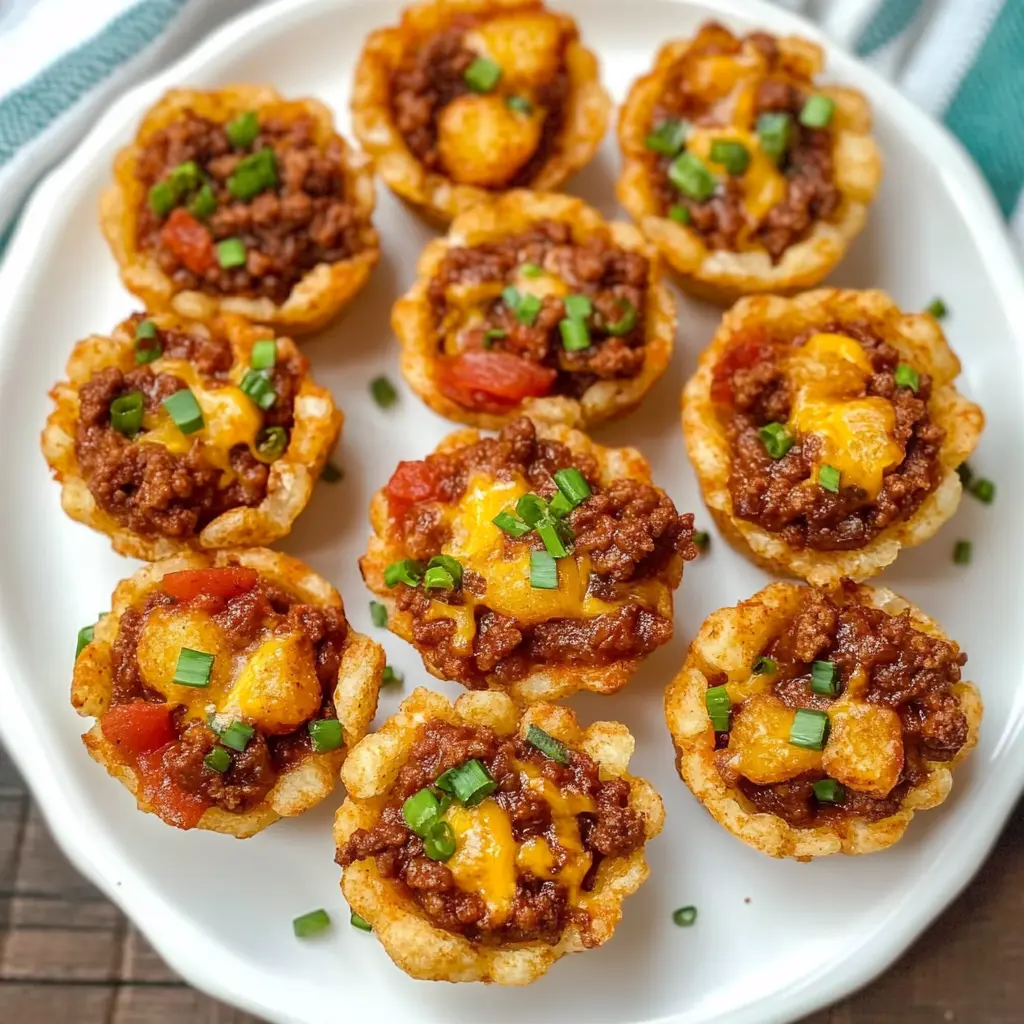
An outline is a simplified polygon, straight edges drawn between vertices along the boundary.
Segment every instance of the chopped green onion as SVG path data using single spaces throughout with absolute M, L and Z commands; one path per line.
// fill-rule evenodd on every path
M 717 139 L 712 142 L 708 158 L 713 162 L 723 165 L 729 175 L 736 176 L 744 174 L 750 163 L 750 152 L 742 143 L 732 140 Z
M 554 475 L 554 481 L 559 490 L 571 504 L 574 508 L 581 504 L 591 496 L 592 491 L 587 481 L 581 472 L 573 466 L 556 471 Z
M 372 926 L 363 918 L 354 911 L 351 911 L 350 916 L 350 922 L 351 926 L 360 930 L 367 932 L 372 932 Z
M 384 576 L 386 585 L 391 588 L 401 582 L 413 587 L 417 587 L 423 577 L 424 567 L 420 562 L 410 559 L 404 559 L 387 565 Z
M 557 564 L 554 557 L 547 551 L 531 550 L 530 577 L 530 586 L 535 589 L 556 590 L 558 586 Z
M 209 183 L 204 183 L 188 204 L 188 209 L 197 219 L 206 220 L 217 210 L 218 205 L 214 191 Z
M 185 434 L 195 433 L 204 427 L 204 420 L 202 411 L 193 393 L 188 388 L 184 388 L 164 399 L 163 406 L 180 431 Z
M 506 98 L 506 106 L 514 112 L 528 117 L 533 111 L 533 106 L 526 98 L 518 95 L 513 95 Z
M 137 324 L 134 336 L 135 341 L 144 340 L 153 340 L 158 339 L 158 330 L 153 320 L 149 319 L 144 319 Z
M 547 757 L 559 763 L 567 765 L 571 762 L 568 748 L 561 742 L 536 725 L 529 724 L 525 738 L 526 742 L 537 749 Z
M 240 238 L 232 237 L 216 243 L 216 253 L 219 266 L 224 269 L 229 269 L 245 265 L 247 260 L 247 253 L 245 244 Z
M 259 123 L 257 113 L 253 111 L 248 111 L 225 124 L 225 132 L 231 145 L 236 148 L 246 148 L 252 144 L 259 132 Z
M 542 301 L 538 296 L 531 294 L 523 294 L 520 298 L 518 303 L 515 308 L 515 314 L 518 321 L 527 326 L 533 326 L 541 309 Z
M 162 180 L 153 185 L 148 192 L 148 203 L 152 211 L 159 217 L 165 217 L 172 211 L 177 204 L 178 196 L 174 186 L 169 180 Z
M 338 749 L 344 742 L 343 726 L 337 718 L 325 718 L 309 722 L 307 728 L 309 734 L 311 738 L 313 751 L 317 753 L 325 753 Z
M 547 515 L 548 511 L 547 506 L 543 499 L 531 492 L 520 497 L 516 504 L 516 510 L 520 517 L 531 527 L 536 527 Z
M 404 675 L 390 665 L 386 665 L 382 673 L 381 681 L 382 685 L 401 684 L 404 680 Z
M 497 788 L 497 782 L 491 777 L 482 763 L 477 759 L 470 759 L 464 763 L 447 771 L 435 780 L 435 784 L 439 789 L 452 795 L 464 806 L 473 806 L 479 803 Z
M 162 347 L 155 323 L 149 319 L 141 321 L 137 326 L 135 333 L 134 348 L 136 363 L 143 366 L 160 358 L 162 354 Z
M 606 323 L 606 331 L 613 336 L 626 336 L 636 325 L 638 317 L 636 308 L 628 300 L 620 299 L 616 303 L 623 312 L 620 319 L 614 322 Z
M 591 315 L 593 311 L 592 301 L 586 296 L 581 294 L 574 294 L 568 296 L 563 300 L 566 314 L 569 318 L 577 320 L 583 320 Z
M 423 788 L 407 798 L 402 805 L 402 815 L 409 828 L 417 835 L 423 838 L 437 819 L 439 815 L 439 809 L 438 800 L 430 788 Z
M 769 455 L 774 459 L 781 459 L 790 449 L 794 443 L 794 439 L 789 433 L 785 425 L 777 422 L 772 422 L 760 428 L 758 433 Z
M 267 464 L 271 464 L 281 457 L 287 449 L 289 439 L 286 429 L 280 426 L 270 426 L 262 429 L 257 436 L 254 453 L 259 461 Z
M 924 311 L 937 319 L 942 319 L 947 315 L 948 309 L 944 301 L 941 298 L 937 297 L 928 304 Z
M 674 923 L 680 927 L 689 927 L 693 925 L 697 918 L 698 912 L 696 906 L 688 906 L 677 909 L 673 913 L 672 918 Z
M 250 369 L 245 373 L 240 385 L 241 390 L 258 406 L 265 411 L 271 408 L 277 400 L 277 395 L 270 379 L 265 371 Z
M 387 626 L 388 620 L 388 611 L 386 606 L 377 601 L 371 600 L 369 603 L 370 614 L 372 623 L 376 628 L 383 628 Z
M 506 307 L 513 311 L 517 308 L 523 296 L 516 287 L 512 285 L 505 286 L 501 293 L 502 300 Z
M 327 912 L 321 908 L 302 915 L 293 920 L 293 933 L 298 938 L 307 938 L 318 934 L 330 927 L 331 921 Z
M 781 112 L 765 112 L 758 117 L 755 130 L 759 140 L 760 147 L 763 153 L 776 163 L 780 163 L 789 148 L 792 132 L 792 118 L 789 113 Z
M 668 169 L 668 176 L 673 185 L 689 198 L 699 202 L 706 200 L 714 194 L 717 186 L 716 178 L 703 162 L 693 153 L 683 152 L 673 160 Z
M 563 344 L 566 351 L 578 351 L 588 349 L 591 343 L 588 329 L 586 324 L 583 320 L 566 318 L 560 321 L 559 326 Z
M 488 93 L 494 90 L 502 76 L 502 68 L 495 62 L 487 58 L 476 58 L 465 71 L 463 77 L 466 84 L 471 91 L 478 93 Z
M 276 155 L 272 148 L 265 147 L 260 150 L 245 157 L 238 162 L 234 172 L 227 180 L 227 188 L 231 195 L 241 200 L 249 200 L 268 189 L 274 188 L 279 184 Z
M 974 476 L 973 471 L 967 462 L 963 462 L 957 468 L 957 473 L 964 488 L 969 488 L 973 480 Z
M 970 493 L 980 501 L 986 504 L 992 504 L 995 494 L 995 484 L 989 480 L 984 478 L 980 478 L 971 485 Z
M 456 840 L 451 825 L 443 821 L 439 821 L 432 825 L 424 840 L 424 853 L 431 860 L 442 862 L 447 861 L 456 852 Z
M 822 94 L 813 94 L 806 101 L 799 115 L 799 122 L 806 127 L 813 128 L 824 128 L 830 123 L 835 109 L 835 101 Z
M 110 420 L 112 428 L 126 437 L 133 437 L 141 430 L 144 407 L 144 397 L 142 391 L 134 390 L 113 400 L 110 405 Z
M 82 628 L 78 631 L 77 638 L 76 653 L 75 658 L 77 659 L 87 645 L 93 641 L 94 637 L 95 623 Z
M 514 538 L 518 538 L 523 536 L 531 531 L 532 527 L 527 524 L 506 511 L 501 511 L 491 522 L 504 532 Z
M 229 770 L 232 764 L 232 756 L 222 747 L 214 747 L 203 759 L 206 766 L 217 773 L 224 774 Z
M 503 339 L 507 337 L 507 333 L 504 329 L 496 328 L 486 330 L 484 337 L 483 344 L 484 349 L 491 349 L 493 341 Z
M 544 275 L 545 271 L 541 266 L 531 262 L 526 262 L 521 265 L 519 269 L 521 274 L 525 277 L 530 278 L 536 278 Z
M 431 588 L 451 591 L 455 589 L 455 583 L 451 575 L 446 568 L 439 566 L 435 566 L 427 569 L 423 579 L 423 586 L 426 588 Z
M 333 484 L 342 480 L 344 475 L 344 471 L 332 462 L 327 462 L 321 472 L 320 479 L 329 484 Z
M 202 177 L 198 164 L 194 161 L 186 161 L 176 166 L 170 173 L 170 180 L 179 197 L 188 193 L 199 187 Z
M 838 667 L 833 661 L 819 660 L 812 663 L 811 674 L 811 688 L 813 692 L 823 695 L 834 696 L 838 693 Z
M 380 376 L 371 381 L 370 385 L 370 389 L 373 399 L 378 406 L 382 408 L 387 408 L 394 404 L 398 398 L 398 394 L 394 386 L 386 376 Z
M 700 552 L 705 553 L 709 550 L 711 540 L 710 535 L 707 531 L 699 530 L 694 530 L 691 538 L 692 542 Z
M 556 559 L 565 557 L 570 553 L 572 538 L 571 531 L 567 537 L 563 536 L 563 530 L 568 531 L 568 526 L 553 519 L 547 518 L 536 525 L 537 532 L 544 544 L 547 553 Z
M 275 338 L 266 338 L 258 340 L 254 343 L 251 351 L 250 362 L 251 367 L 256 370 L 272 369 L 276 364 L 277 358 L 277 343 Z
M 845 788 L 836 780 L 828 778 L 816 781 L 813 785 L 813 791 L 816 799 L 821 802 L 826 803 L 841 804 L 845 799 Z
M 972 550 L 972 545 L 970 541 L 964 540 L 959 540 L 954 544 L 953 555 L 954 564 L 963 565 L 969 564 L 971 560 Z
M 715 732 L 727 732 L 730 728 L 730 719 L 732 702 L 729 696 L 727 686 L 723 684 L 718 686 L 710 687 L 705 691 L 705 705 Z
M 668 210 L 668 215 L 671 220 L 682 225 L 688 225 L 692 223 L 692 214 L 687 206 L 680 204 L 675 204 Z
M 432 557 L 428 563 L 428 576 L 429 574 L 429 569 L 439 567 L 444 569 L 451 578 L 456 589 L 462 586 L 463 572 L 462 564 L 452 556 L 441 554 Z M 425 582 L 428 587 L 430 584 Z
M 778 663 L 773 659 L 766 656 L 759 656 L 753 664 L 752 669 L 754 674 L 775 674 L 778 670 Z
M 920 383 L 920 375 L 914 368 L 905 363 L 899 363 L 896 368 L 894 375 L 894 379 L 897 386 L 910 388 L 915 394 L 918 392 Z
M 241 721 L 236 720 L 231 722 L 227 727 L 219 733 L 220 739 L 224 746 L 243 753 L 255 733 L 255 729 Z
M 829 716 L 822 711 L 803 709 L 798 709 L 796 713 L 790 730 L 789 743 L 798 747 L 811 750 L 823 750 L 826 743 L 830 726 Z
M 682 150 L 691 126 L 687 121 L 675 119 L 668 119 L 657 126 L 645 139 L 645 148 L 664 156 L 674 157 Z
M 173 679 L 173 683 L 196 688 L 207 688 L 210 684 L 210 677 L 215 656 L 211 654 L 184 647 L 179 652 Z
M 554 495 L 549 503 L 548 508 L 549 515 L 557 520 L 563 519 L 573 511 L 574 506 L 560 490 Z
M 820 486 L 824 489 L 833 493 L 838 493 L 840 485 L 840 469 L 828 464 L 823 464 L 818 471 L 817 479 Z

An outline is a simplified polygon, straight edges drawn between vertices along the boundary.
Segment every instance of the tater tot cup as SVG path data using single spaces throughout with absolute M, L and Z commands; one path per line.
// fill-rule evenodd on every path
M 618 135 L 624 163 L 617 185 L 618 199 L 648 239 L 662 252 L 682 287 L 693 296 L 724 306 L 743 295 L 766 292 L 791 295 L 817 284 L 836 267 L 866 223 L 867 213 L 881 182 L 883 166 L 880 150 L 871 136 L 872 114 L 866 98 L 856 89 L 832 85 L 814 85 L 813 90 L 836 103 L 832 119 L 834 179 L 842 197 L 838 213 L 829 220 L 817 219 L 806 237 L 790 246 L 776 264 L 761 246 L 739 251 L 709 249 L 697 230 L 664 216 L 650 178 L 650 153 L 644 142 L 651 132 L 654 109 L 676 64 L 684 58 L 694 41 L 684 38 L 666 43 L 658 53 L 653 69 L 634 83 L 619 114 Z M 824 69 L 823 48 L 808 40 L 793 36 L 777 38 L 783 65 L 800 79 L 811 79 Z
M 516 190 L 456 218 L 447 235 L 428 244 L 419 258 L 416 283 L 392 308 L 392 326 L 401 344 L 400 369 L 411 387 L 428 406 L 445 418 L 485 429 L 497 429 L 524 413 L 537 421 L 586 427 L 633 412 L 666 370 L 673 351 L 677 324 L 676 305 L 663 274 L 663 264 L 657 252 L 632 226 L 620 221 L 606 222 L 596 210 L 575 197 Z M 639 373 L 633 378 L 596 380 L 578 398 L 558 395 L 526 399 L 502 414 L 469 410 L 441 392 L 436 379 L 441 351 L 435 319 L 428 294 L 430 285 L 450 249 L 480 245 L 523 232 L 545 219 L 572 225 L 574 242 L 584 242 L 591 237 L 605 235 L 619 248 L 644 254 L 650 264 L 645 315 L 644 363 Z
M 555 22 L 562 33 L 576 33 L 575 22 L 569 16 L 548 11 L 538 0 L 429 0 L 406 8 L 398 25 L 378 30 L 368 37 L 356 70 L 352 106 L 354 133 L 373 159 L 385 185 L 429 219 L 442 224 L 501 193 L 497 190 L 458 182 L 425 166 L 410 150 L 394 119 L 391 97 L 392 75 L 418 43 L 444 30 L 455 20 L 469 16 L 488 19 L 508 16 L 538 14 Z M 612 100 L 600 83 L 597 57 L 574 37 L 564 51 L 570 89 L 563 123 L 550 155 L 527 183 L 536 190 L 555 190 L 593 157 L 605 132 Z M 487 147 L 486 165 L 500 165 L 501 147 L 513 145 L 500 124 L 467 124 L 464 136 L 448 156 L 473 168 L 481 163 L 480 147 Z M 514 47 L 509 49 L 510 60 L 518 55 Z
M 71 704 L 80 715 L 98 720 L 82 738 L 89 754 L 133 794 L 141 811 L 155 813 L 143 792 L 138 772 L 119 757 L 117 747 L 103 736 L 101 720 L 111 706 L 114 670 L 111 651 L 124 614 L 160 587 L 160 582 L 166 574 L 185 570 L 239 565 L 250 567 L 305 602 L 319 607 L 343 609 L 339 591 L 297 559 L 264 548 L 207 554 L 189 552 L 146 566 L 118 584 L 112 597 L 111 611 L 95 624 L 93 639 L 76 659 L 71 692 Z M 242 813 L 230 813 L 218 807 L 207 807 L 196 827 L 246 839 L 282 818 L 295 816 L 318 805 L 334 790 L 338 772 L 347 754 L 367 732 L 376 712 L 379 687 L 385 663 L 385 651 L 367 637 L 350 629 L 347 634 L 333 697 L 338 719 L 343 726 L 344 746 L 326 753 L 311 753 L 296 764 L 281 771 L 272 789 L 258 806 Z
M 968 723 L 968 740 L 950 762 L 927 762 L 927 776 L 907 791 L 896 814 L 873 822 L 852 817 L 844 822 L 797 829 L 775 814 L 759 813 L 739 789 L 725 782 L 715 763 L 715 732 L 704 700 L 708 686 L 749 677 L 751 665 L 766 643 L 796 610 L 805 589 L 797 584 L 774 582 L 750 599 L 712 613 L 703 624 L 691 646 L 682 668 L 665 692 L 665 716 L 672 737 L 679 774 L 716 821 L 748 845 L 772 857 L 805 860 L 837 853 L 853 855 L 877 852 L 893 845 L 901 838 L 915 812 L 940 805 L 951 792 L 953 769 L 966 758 L 977 742 L 983 706 L 976 686 L 961 682 L 952 688 Z M 888 589 L 859 586 L 856 600 L 894 616 L 909 608 L 914 629 L 952 643 L 935 621 Z
M 416 979 L 458 982 L 479 981 L 511 986 L 527 985 L 541 977 L 559 958 L 608 942 L 622 914 L 622 902 L 639 888 L 649 873 L 642 847 L 626 855 L 602 859 L 592 890 L 583 894 L 579 906 L 591 916 L 585 933 L 576 922 L 569 924 L 555 946 L 538 940 L 492 947 L 435 927 L 398 882 L 381 877 L 372 858 L 345 867 L 340 888 L 353 910 L 368 922 L 393 962 Z M 499 736 L 524 735 L 532 723 L 571 748 L 585 752 L 600 765 L 602 777 L 623 778 L 630 782 L 630 806 L 644 817 L 647 840 L 662 830 L 665 808 L 651 784 L 626 773 L 635 743 L 626 726 L 613 722 L 597 722 L 583 730 L 572 710 L 542 703 L 521 714 L 506 695 L 495 693 L 466 693 L 453 704 L 439 694 L 419 687 L 400 705 L 399 712 L 353 750 L 341 773 L 348 795 L 335 817 L 335 844 L 341 847 L 358 828 L 372 828 L 422 725 L 432 719 L 473 726 L 490 726 Z
M 365 284 L 380 255 L 379 235 L 370 222 L 375 203 L 372 162 L 336 132 L 329 108 L 314 99 L 286 100 L 269 86 L 235 85 L 207 92 L 190 89 L 171 89 L 147 112 L 132 143 L 120 150 L 114 161 L 114 182 L 101 194 L 99 224 L 118 264 L 123 285 L 151 310 L 168 310 L 191 319 L 209 321 L 222 314 L 234 314 L 298 335 L 318 330 L 332 320 Z M 322 148 L 332 141 L 340 147 L 344 180 L 343 195 L 349 200 L 354 218 L 360 225 L 361 248 L 350 258 L 331 263 L 323 262 L 307 271 L 282 304 L 268 298 L 210 294 L 202 291 L 181 289 L 161 268 L 156 260 L 138 248 L 138 211 L 147 200 L 146 189 L 136 176 L 137 161 L 151 138 L 189 112 L 223 124 L 249 111 L 287 121 L 309 116 L 315 124 L 315 138 Z
M 688 454 L 696 472 L 705 502 L 726 540 L 769 572 L 800 577 L 815 585 L 834 583 L 845 577 L 861 581 L 873 576 L 893 562 L 902 548 L 915 546 L 931 538 L 956 511 L 963 492 L 957 469 L 976 448 L 985 423 L 982 409 L 958 393 L 955 382 L 961 368 L 936 319 L 926 314 L 903 313 L 883 291 L 873 290 L 818 289 L 792 299 L 760 295 L 740 300 L 725 314 L 710 345 L 702 352 L 697 370 L 683 391 L 682 422 Z M 794 548 L 773 533 L 735 514 L 729 486 L 732 456 L 724 427 L 711 396 L 714 367 L 741 333 L 762 330 L 769 335 L 791 336 L 838 321 L 868 321 L 908 363 L 934 379 L 928 408 L 930 419 L 947 433 L 940 451 L 941 477 L 937 486 L 908 517 L 894 522 L 859 549 L 832 551 Z
M 67 363 L 67 380 L 55 385 L 50 394 L 55 404 L 42 435 L 42 450 L 55 477 L 61 484 L 62 507 L 70 517 L 110 537 L 115 552 L 153 562 L 192 548 L 209 549 L 266 545 L 286 536 L 309 500 L 315 484 L 338 440 L 344 418 L 329 392 L 304 376 L 294 400 L 294 423 L 286 450 L 271 466 L 265 499 L 258 506 L 234 508 L 216 517 L 191 540 L 143 536 L 121 525 L 98 505 L 82 473 L 75 451 L 76 426 L 79 415 L 79 391 L 97 372 L 112 366 L 127 372 L 136 368 L 133 320 L 125 320 L 109 336 L 92 335 L 77 343 Z M 150 315 L 157 328 L 190 332 L 221 332 L 230 340 L 236 367 L 249 367 L 253 345 L 271 333 L 238 317 L 227 316 L 209 325 L 184 320 L 171 312 Z M 291 338 L 276 338 L 280 357 L 303 359 Z

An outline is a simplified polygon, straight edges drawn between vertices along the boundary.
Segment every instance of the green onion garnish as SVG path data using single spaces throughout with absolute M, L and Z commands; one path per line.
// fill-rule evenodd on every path
M 255 729 L 243 722 L 235 720 L 231 722 L 226 728 L 219 733 L 220 739 L 224 746 L 243 753 L 255 733 Z
M 180 431 L 185 434 L 190 434 L 204 428 L 204 421 L 202 411 L 194 395 L 187 387 L 165 398 L 162 405 Z
M 528 117 L 533 111 L 533 106 L 526 98 L 518 95 L 513 95 L 506 98 L 506 106 L 514 112 Z
M 179 196 L 186 194 L 199 187 L 202 181 L 202 174 L 198 165 L 195 161 L 186 161 L 173 168 L 170 174 L 170 181 L 177 191 Z
M 526 262 L 521 265 L 519 269 L 520 273 L 525 277 L 532 278 L 543 276 L 545 272 L 541 266 L 531 262 Z
M 210 677 L 215 658 L 214 655 L 184 647 L 180 650 L 173 678 L 173 682 L 181 685 L 198 688 L 204 688 L 210 686 Z
M 503 302 L 507 308 L 513 311 L 518 307 L 522 297 L 518 289 L 512 285 L 508 285 L 502 289 L 501 296 Z
M 502 76 L 502 68 L 495 62 L 487 58 L 476 58 L 465 71 L 463 77 L 466 84 L 471 91 L 478 93 L 488 93 L 494 90 Z
M 214 747 L 203 759 L 205 765 L 212 770 L 220 774 L 226 773 L 230 768 L 232 764 L 232 756 L 222 747 Z
M 486 350 L 492 348 L 493 342 L 507 337 L 507 332 L 503 329 L 497 328 L 487 329 L 484 335 L 483 346 Z
M 544 544 L 547 553 L 556 559 L 565 557 L 570 554 L 571 550 L 572 535 L 567 526 L 552 519 L 545 519 L 536 526 L 537 532 Z M 567 532 L 568 536 L 563 535 L 563 531 Z
M 333 484 L 342 480 L 344 475 L 343 470 L 335 465 L 333 462 L 327 462 L 321 472 L 320 479 L 329 484 Z
M 920 375 L 914 368 L 907 364 L 903 363 L 899 363 L 896 368 L 894 375 L 894 379 L 897 386 L 910 388 L 915 394 L 918 392 L 920 383 Z
M 699 530 L 694 530 L 691 539 L 695 547 L 702 553 L 706 553 L 709 549 L 711 540 L 710 535 L 707 531 Z
M 398 670 L 387 664 L 382 673 L 381 681 L 382 685 L 401 684 L 404 680 L 404 675 Z
M 590 497 L 592 493 L 590 486 L 581 472 L 573 466 L 555 472 L 554 481 L 559 490 L 574 507 L 580 505 Z
M 563 346 L 566 351 L 578 351 L 588 349 L 591 343 L 588 328 L 583 320 L 567 318 L 560 321 L 559 325 Z
M 147 319 L 139 322 L 136 328 L 134 339 L 134 348 L 136 363 L 142 365 L 150 363 L 160 358 L 162 354 L 162 348 L 155 322 Z
M 772 422 L 760 428 L 758 433 L 769 455 L 774 459 L 781 459 L 790 449 L 794 443 L 794 439 L 789 433 L 785 425 L 777 422 Z
M 972 550 L 972 545 L 970 541 L 966 540 L 959 540 L 954 544 L 953 555 L 953 560 L 955 564 L 964 565 L 969 564 L 971 560 Z
M 819 802 L 838 804 L 843 802 L 845 798 L 845 788 L 837 781 L 833 779 L 827 778 L 816 781 L 813 785 L 813 791 L 816 798 Z
M 268 189 L 278 186 L 277 160 L 274 150 L 268 146 L 245 157 L 239 161 L 234 172 L 227 180 L 227 188 L 231 195 L 239 199 L 248 200 Z
M 402 815 L 409 828 L 417 835 L 423 838 L 437 819 L 439 812 L 438 800 L 430 788 L 423 788 L 407 798 L 402 805 Z
M 319 934 L 328 928 L 331 923 L 328 913 L 321 908 L 302 915 L 293 920 L 293 933 L 298 938 L 307 938 Z
M 566 765 L 570 763 L 569 749 L 562 743 L 534 724 L 529 724 L 525 738 L 526 742 L 552 760 Z
M 112 428 L 126 437 L 133 437 L 141 430 L 144 407 L 144 397 L 141 391 L 135 390 L 114 399 L 110 405 L 110 420 Z
M 963 462 L 957 468 L 957 473 L 964 488 L 969 488 L 973 480 L 974 476 L 973 471 L 967 462 Z
M 833 696 L 838 693 L 838 667 L 833 661 L 819 660 L 812 663 L 811 674 L 811 687 L 813 692 L 823 695 Z
M 75 656 L 76 660 L 86 646 L 93 641 L 94 637 L 95 623 L 81 628 L 78 632 L 77 637 L 76 654 Z
M 818 471 L 817 479 L 820 486 L 824 489 L 833 493 L 838 493 L 840 485 L 840 469 L 828 464 L 823 464 Z
M 691 927 L 696 921 L 698 912 L 696 906 L 687 906 L 678 909 L 673 912 L 672 918 L 674 923 L 680 927 Z
M 413 587 L 417 587 L 423 577 L 424 567 L 420 562 L 410 559 L 405 559 L 392 563 L 386 567 L 384 576 L 386 585 L 391 588 L 401 582 Z
M 823 94 L 813 94 L 806 101 L 799 115 L 799 122 L 806 127 L 813 128 L 824 128 L 830 123 L 835 109 L 835 101 Z
M 811 750 L 823 750 L 827 739 L 830 726 L 830 722 L 827 714 L 821 711 L 804 709 L 798 709 L 796 713 L 790 730 L 789 743 L 795 746 Z
M 671 220 L 682 225 L 688 225 L 692 223 L 692 214 L 687 206 L 679 204 L 675 204 L 668 210 L 668 215 Z
M 531 550 L 530 583 L 534 589 L 556 590 L 558 586 L 557 564 L 552 554 L 547 551 Z
M 616 303 L 623 312 L 620 319 L 606 324 L 606 331 L 613 336 L 626 336 L 636 325 L 638 316 L 636 308 L 628 300 L 620 299 Z
M 995 484 L 990 480 L 983 478 L 979 478 L 970 486 L 970 493 L 980 501 L 986 504 L 992 504 L 995 494 Z
M 188 204 L 188 211 L 200 220 L 207 220 L 217 209 L 218 205 L 214 191 L 209 183 L 204 183 Z
M 158 338 L 158 330 L 153 320 L 149 319 L 144 319 L 137 324 L 134 336 L 135 341 L 144 340 L 154 340 Z
M 516 511 L 523 520 L 532 527 L 536 527 L 547 515 L 548 509 L 543 499 L 531 492 L 520 497 L 516 504 Z
M 717 186 L 716 178 L 703 162 L 693 153 L 683 152 L 673 160 L 668 169 L 668 178 L 688 198 L 701 202 L 711 197 Z
M 944 301 L 941 298 L 937 297 L 928 304 L 924 311 L 937 319 L 942 319 L 947 315 L 948 309 Z
M 448 822 L 440 821 L 432 825 L 424 840 L 424 853 L 431 860 L 442 862 L 447 861 L 456 852 L 456 841 L 454 833 Z
M 264 370 L 273 368 L 276 364 L 277 358 L 277 343 L 275 338 L 267 338 L 256 341 L 253 345 L 250 358 L 250 365 L 255 370 Z
M 540 298 L 535 295 L 529 294 L 522 294 L 515 308 L 515 313 L 517 320 L 527 326 L 533 326 L 541 309 L 542 302 Z
M 752 669 L 754 674 L 775 674 L 778 670 L 778 663 L 773 659 L 766 656 L 759 656 L 753 664 Z
M 367 932 L 372 932 L 372 926 L 363 918 L 354 911 L 351 911 L 350 916 L 350 922 L 351 926 L 360 930 Z
M 708 158 L 713 162 L 723 165 L 729 175 L 736 176 L 742 175 L 747 169 L 751 159 L 749 150 L 739 141 L 718 139 L 712 142 Z
M 592 302 L 587 296 L 580 294 L 574 294 L 568 296 L 563 300 L 566 314 L 569 318 L 577 320 L 582 320 L 588 317 L 592 314 L 593 310 Z
M 464 763 L 443 773 L 435 782 L 436 787 L 453 796 L 464 806 L 473 806 L 479 803 L 497 788 L 497 782 L 491 777 L 482 763 L 477 759 L 470 759 Z
M 162 180 L 151 187 L 148 193 L 148 203 L 152 211 L 159 217 L 165 217 L 172 211 L 177 204 L 178 198 L 176 189 L 170 181 Z
M 224 269 L 229 269 L 246 265 L 247 255 L 245 244 L 240 238 L 232 237 L 216 243 L 216 253 L 219 266 Z
M 278 398 L 272 383 L 265 371 L 250 369 L 245 374 L 240 385 L 241 390 L 258 406 L 265 411 L 271 408 Z
M 728 693 L 727 685 L 722 685 L 710 687 L 705 692 L 705 704 L 715 732 L 728 732 L 730 728 L 730 720 L 732 703 Z
M 441 554 L 432 557 L 428 563 L 428 571 L 424 581 L 424 586 L 431 586 L 427 581 L 430 568 L 442 568 L 447 573 L 456 589 L 461 588 L 463 576 L 463 568 L 460 562 L 452 556 Z
M 326 718 L 309 722 L 307 728 L 309 734 L 311 738 L 313 751 L 317 753 L 323 753 L 335 750 L 342 746 L 344 739 L 342 723 L 337 718 Z
M 658 125 L 645 139 L 645 148 L 664 156 L 674 157 L 682 150 L 690 129 L 690 124 L 683 120 L 669 119 Z
M 530 532 L 532 528 L 527 524 L 506 511 L 501 511 L 492 521 L 493 524 L 503 531 L 514 538 L 519 538 Z
M 386 627 L 388 620 L 388 611 L 386 606 L 379 602 L 371 600 L 369 603 L 370 614 L 372 623 L 375 627 L 380 628 Z
M 439 566 L 435 566 L 427 569 L 423 579 L 423 584 L 425 588 L 432 588 L 450 591 L 455 590 L 455 583 L 451 575 L 446 568 Z
M 373 399 L 378 406 L 382 408 L 387 408 L 394 404 L 398 398 L 398 394 L 394 386 L 386 376 L 380 376 L 371 381 L 370 385 L 370 389 Z
M 287 449 L 288 443 L 288 435 L 285 428 L 278 426 L 262 428 L 256 439 L 255 454 L 258 460 L 267 464 L 273 463 L 282 456 Z
M 255 111 L 248 111 L 225 124 L 225 132 L 231 145 L 236 148 L 246 148 L 252 144 L 259 132 L 259 126 L 258 117 Z
M 792 117 L 789 113 L 768 112 L 760 114 L 757 120 L 755 129 L 763 153 L 776 163 L 780 162 L 785 155 L 789 147 L 792 133 Z

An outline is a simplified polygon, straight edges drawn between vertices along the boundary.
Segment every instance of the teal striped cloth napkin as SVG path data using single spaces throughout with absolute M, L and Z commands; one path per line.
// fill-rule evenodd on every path
M 0 0 L 0 252 L 6 243 L 20 209 L 38 178 L 78 142 L 108 103 L 127 88 L 186 52 L 221 22 L 262 0 Z M 775 0 L 779 4 L 819 22 L 828 35 L 888 76 L 913 100 L 957 134 L 978 163 L 1017 239 L 1024 240 L 1024 0 Z

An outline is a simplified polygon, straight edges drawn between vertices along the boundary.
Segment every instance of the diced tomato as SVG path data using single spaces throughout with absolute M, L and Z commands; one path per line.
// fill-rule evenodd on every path
M 401 521 L 409 508 L 416 504 L 437 499 L 440 479 L 437 469 L 428 461 L 401 461 L 384 489 L 388 499 L 389 513 L 393 519 Z
M 216 257 L 213 239 L 208 229 L 183 207 L 177 207 L 170 215 L 160 231 L 160 243 L 171 251 L 188 270 L 200 276 L 215 265 Z
M 445 396 L 465 407 L 485 411 L 501 412 L 529 397 L 540 397 L 549 393 L 557 375 L 555 370 L 505 352 L 478 350 L 471 350 L 440 360 L 437 375 L 438 388 Z
M 101 730 L 105 738 L 116 747 L 126 761 L 133 762 L 141 756 L 164 746 L 176 738 L 176 732 L 172 719 L 172 711 L 170 705 L 137 701 L 110 707 L 101 720 Z
M 226 600 L 243 595 L 252 589 L 258 581 L 259 575 L 255 569 L 243 566 L 229 566 L 196 570 L 185 570 L 167 574 L 162 578 L 162 588 L 166 593 L 180 601 L 189 601 L 200 596 L 218 598 Z
M 189 829 L 195 827 L 210 804 L 199 795 L 183 789 L 167 774 L 163 760 L 169 745 L 139 756 L 137 767 L 141 782 L 142 794 L 162 820 L 171 825 L 183 829 Z
M 714 401 L 730 405 L 734 402 L 733 379 L 737 372 L 748 370 L 762 362 L 770 363 L 775 360 L 776 351 L 772 344 L 765 338 L 763 331 L 759 331 L 736 343 L 725 352 L 712 371 L 711 396 Z

